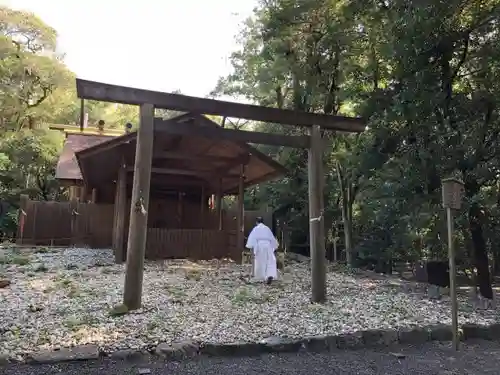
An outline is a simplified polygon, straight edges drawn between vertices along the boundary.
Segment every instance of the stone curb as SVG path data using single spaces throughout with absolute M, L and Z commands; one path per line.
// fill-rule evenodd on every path
M 429 341 L 451 341 L 452 337 L 451 327 L 446 325 L 435 325 L 426 327 L 404 328 L 396 330 L 390 329 L 365 330 L 337 335 L 317 336 L 295 339 L 276 337 L 270 337 L 259 342 L 237 342 L 228 344 L 204 343 L 189 341 L 170 344 L 160 344 L 148 351 L 144 350 L 140 351 L 129 349 L 110 353 L 100 352 L 98 347 L 94 345 L 87 345 L 53 351 L 39 352 L 26 357 L 25 362 L 33 364 L 39 364 L 98 359 L 102 357 L 108 357 L 115 360 L 140 361 L 147 359 L 151 356 L 156 356 L 171 361 L 180 361 L 203 355 L 216 357 L 256 356 L 268 353 L 299 352 L 320 352 L 340 350 L 348 350 L 377 347 L 386 347 L 401 344 L 422 344 Z M 467 324 L 460 326 L 459 333 L 462 341 L 471 339 L 500 340 L 500 323 L 487 326 L 483 325 Z M 11 360 L 0 353 L 0 366 L 16 361 Z

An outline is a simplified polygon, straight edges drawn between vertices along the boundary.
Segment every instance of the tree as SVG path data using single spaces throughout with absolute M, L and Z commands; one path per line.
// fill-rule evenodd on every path
M 21 11 L 12 10 L 6 7 L 0 7 L 0 77 L 1 81 L 0 96 L 1 109 L 0 114 L 0 124 L 2 129 L 20 129 L 24 127 L 33 128 L 36 120 L 36 108 L 48 98 L 56 86 L 67 79 L 69 72 L 61 61 L 62 57 L 56 54 L 56 32 L 33 14 Z
M 57 132 L 48 132 L 44 130 L 22 130 L 4 133 L 0 139 L 0 200 L 13 203 L 17 202 L 20 194 L 29 194 L 33 199 L 46 200 L 52 200 L 58 198 L 61 192 L 55 180 L 55 167 L 62 145 L 63 137 Z
M 62 136 L 56 132 L 50 132 L 43 126 L 43 122 L 66 118 L 67 107 L 74 106 L 67 82 L 75 76 L 62 64 L 62 57 L 56 53 L 56 31 L 33 14 L 0 7 L 0 188 L 0 201 L 4 207 L 10 207 L 7 214 L 2 215 L 1 230 L 13 233 L 15 224 L 15 210 L 18 206 L 19 194 L 28 194 L 34 199 L 50 200 L 58 198 L 62 192 L 54 178 L 55 167 L 62 145 Z
M 492 295 L 488 266 L 488 251 L 500 253 L 493 244 L 491 226 L 497 223 L 498 159 L 499 51 L 498 12 L 500 8 L 498 0 L 435 2 L 413 4 L 403 0 L 338 2 L 329 0 L 313 1 L 276 0 L 262 2 L 240 35 L 241 49 L 232 55 L 233 73 L 219 81 L 215 92 L 243 96 L 260 104 L 301 110 L 362 115 L 369 120 L 369 130 L 359 137 L 327 134 L 333 141 L 325 163 L 329 167 L 326 180 L 327 208 L 332 223 L 343 213 L 345 237 L 343 246 L 361 258 L 373 256 L 390 262 L 394 259 L 442 258 L 446 257 L 442 239 L 445 229 L 440 200 L 440 182 L 443 177 L 458 175 L 466 182 L 465 214 L 459 217 L 457 225 L 460 241 L 465 248 L 460 257 L 469 258 L 477 269 L 481 293 L 488 298 Z M 257 189 L 263 199 L 266 193 L 277 207 L 287 202 L 300 209 L 298 217 L 306 217 L 304 184 L 305 156 L 297 151 L 261 148 L 282 161 L 293 171 L 285 180 Z M 297 131 L 270 124 L 265 129 L 292 134 Z M 259 201 L 253 191 L 253 205 Z M 306 232 L 306 221 L 302 221 L 302 229 Z

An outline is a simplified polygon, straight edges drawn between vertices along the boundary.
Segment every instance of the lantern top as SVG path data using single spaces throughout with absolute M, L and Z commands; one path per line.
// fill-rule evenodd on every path
M 464 184 L 464 182 L 458 178 L 454 177 L 450 177 L 448 178 L 442 179 L 442 184 L 449 183 L 455 183 L 463 186 Z

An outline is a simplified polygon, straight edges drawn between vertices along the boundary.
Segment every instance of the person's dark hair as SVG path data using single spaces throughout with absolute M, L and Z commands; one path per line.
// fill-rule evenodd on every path
M 261 217 L 257 217 L 256 219 L 256 223 L 259 224 L 264 222 L 263 218 Z

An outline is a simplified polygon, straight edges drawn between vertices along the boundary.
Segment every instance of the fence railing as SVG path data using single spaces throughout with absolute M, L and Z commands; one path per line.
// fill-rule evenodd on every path
M 89 246 L 95 248 L 111 248 L 114 209 L 113 205 L 73 202 L 39 201 L 32 201 L 23 197 L 21 201 L 17 239 L 18 245 L 55 246 L 67 246 L 76 245 Z
M 31 201 L 24 195 L 21 200 L 17 238 L 17 244 L 21 245 L 44 246 L 86 246 L 94 248 L 112 248 L 114 205 L 108 204 L 83 203 L 75 201 L 67 202 L 45 201 Z M 218 217 L 212 212 L 206 212 L 206 218 L 203 222 L 204 230 L 195 227 L 201 224 L 195 221 L 187 222 L 188 214 L 183 222 L 184 228 L 158 227 L 148 228 L 146 257 L 150 259 L 182 258 L 203 259 L 222 258 L 227 257 L 237 261 L 241 259 L 242 248 L 236 242 L 236 221 L 234 217 L 235 212 L 224 212 L 223 217 L 224 221 L 223 230 L 218 230 Z M 255 211 L 246 211 L 245 216 L 245 232 L 249 232 L 254 224 L 255 217 L 264 215 Z M 154 217 L 168 214 L 166 212 L 158 210 Z M 153 219 L 152 224 L 162 221 Z M 128 214 L 125 222 L 128 229 Z M 128 237 L 125 233 L 125 244 Z

